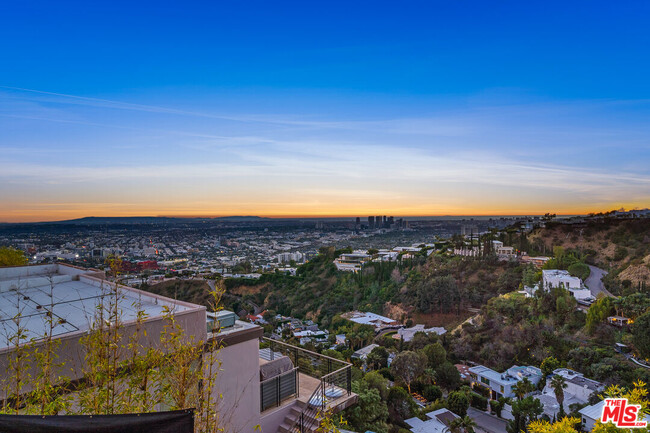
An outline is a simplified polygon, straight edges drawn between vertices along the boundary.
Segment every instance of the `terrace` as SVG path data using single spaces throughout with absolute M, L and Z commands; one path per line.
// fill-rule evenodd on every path
M 318 427 L 321 414 L 327 412 L 336 413 L 356 403 L 357 395 L 351 392 L 351 364 L 331 357 L 263 337 L 260 352 L 260 406 L 263 422 L 263 431 L 273 431 L 270 425 L 272 421 L 278 424 L 277 431 L 297 433 L 312 432 Z M 266 418 L 269 422 L 264 422 Z

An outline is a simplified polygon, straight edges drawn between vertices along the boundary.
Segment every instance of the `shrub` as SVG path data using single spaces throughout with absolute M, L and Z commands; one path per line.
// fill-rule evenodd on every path
M 429 385 L 424 388 L 422 394 L 425 399 L 430 402 L 433 402 L 437 400 L 442 397 L 442 392 L 440 388 L 438 386 L 434 385 Z
M 470 402 L 471 406 L 484 411 L 487 410 L 488 402 L 487 398 L 474 392 L 473 391 L 470 395 Z

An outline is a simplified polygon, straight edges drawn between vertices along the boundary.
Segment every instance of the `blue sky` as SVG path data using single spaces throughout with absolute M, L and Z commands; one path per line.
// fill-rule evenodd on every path
M 402 2 L 138 2 L 40 2 L 26 1 L 0 3 L 0 221 L 44 220 L 93 215 L 362 215 L 380 213 L 403 215 L 571 213 L 650 206 L 650 31 L 650 2 L 499 2 L 457 1 Z

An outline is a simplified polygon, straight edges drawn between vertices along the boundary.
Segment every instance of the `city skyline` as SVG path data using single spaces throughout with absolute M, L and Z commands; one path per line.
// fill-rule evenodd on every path
M 193 3 L 179 7 L 162 1 L 154 7 L 117 2 L 102 6 L 70 2 L 31 2 L 6 5 L 0 18 L 5 68 L 0 68 L 0 222 L 64 220 L 89 216 L 168 216 L 361 217 L 379 212 L 397 216 L 586 214 L 592 212 L 650 207 L 650 84 L 644 74 L 650 64 L 646 48 L 650 40 L 645 24 L 650 5 L 640 1 L 616 7 L 606 2 L 539 3 L 417 2 L 397 8 L 392 3 L 329 4 L 327 9 L 298 3 L 235 5 Z

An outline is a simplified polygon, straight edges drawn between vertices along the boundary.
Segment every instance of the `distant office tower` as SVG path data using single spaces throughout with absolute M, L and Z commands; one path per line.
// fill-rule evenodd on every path
M 360 230 L 361 228 L 361 222 L 360 217 L 356 217 L 355 228 L 355 230 Z
M 393 216 L 389 216 L 388 221 L 389 226 L 392 226 L 394 223 L 394 218 Z
M 361 224 L 360 219 L 360 217 L 356 217 L 356 224 L 359 225 Z
M 315 225 L 315 228 L 318 229 L 323 229 L 324 227 L 324 222 L 322 221 L 317 221 Z
M 465 224 L 461 226 L 461 235 L 463 236 L 470 237 L 474 237 L 478 236 L 479 230 L 478 232 L 478 227 L 475 225 L 465 225 Z
M 383 226 L 386 227 L 387 223 L 387 216 L 384 215 L 383 218 Z
M 375 228 L 381 228 L 382 226 L 382 217 L 380 216 L 376 216 L 375 219 Z
M 369 216 L 368 219 L 368 227 L 369 229 L 373 229 L 375 225 L 375 220 L 374 216 Z

